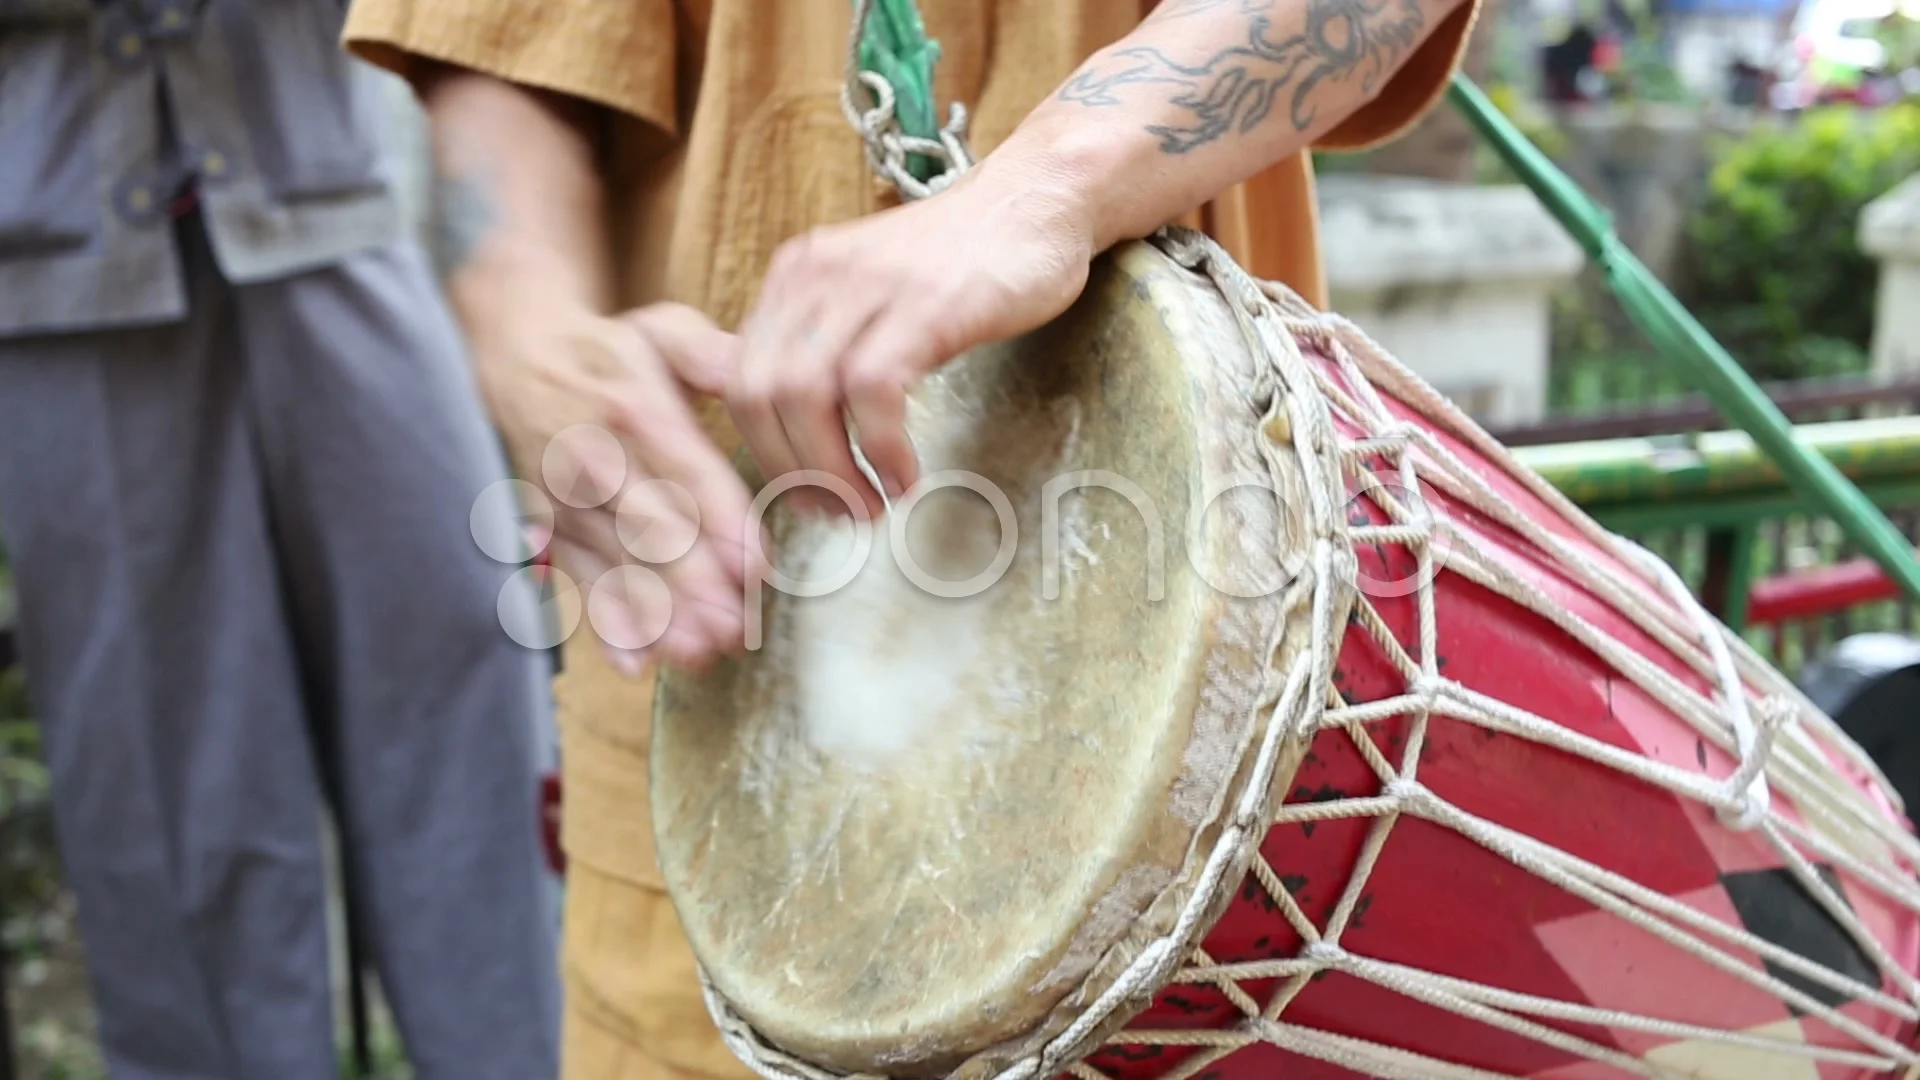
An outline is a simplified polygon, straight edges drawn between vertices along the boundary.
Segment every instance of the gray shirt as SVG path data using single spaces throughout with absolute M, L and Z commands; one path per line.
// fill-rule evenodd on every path
M 193 188 L 222 274 L 240 284 L 295 273 L 398 238 L 402 232 L 395 161 L 385 146 L 383 94 L 375 73 L 344 54 L 338 42 L 348 0 L 0 0 L 0 336 L 157 323 L 183 317 L 186 297 L 172 223 L 178 193 Z

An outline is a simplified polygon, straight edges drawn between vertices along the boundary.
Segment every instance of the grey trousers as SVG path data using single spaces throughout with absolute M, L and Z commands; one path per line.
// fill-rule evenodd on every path
M 194 295 L 188 322 L 157 328 L 0 341 L 0 528 L 16 571 L 23 661 L 49 758 L 63 859 L 76 895 L 106 1056 L 114 1080 L 332 1080 L 337 1074 L 322 836 L 327 793 L 357 888 L 351 899 L 419 1080 L 550 1080 L 557 1072 L 558 983 L 554 918 L 537 835 L 536 729 L 548 716 L 550 661 L 508 639 L 497 611 L 514 568 L 491 561 L 472 539 L 471 507 L 504 470 L 425 260 L 409 247 L 380 250 L 286 280 L 237 288 L 223 282 L 192 219 L 182 223 Z

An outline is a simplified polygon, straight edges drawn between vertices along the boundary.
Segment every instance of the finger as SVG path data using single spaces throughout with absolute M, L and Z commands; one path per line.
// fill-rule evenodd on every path
M 749 531 L 755 527 L 752 495 L 731 464 L 694 424 L 691 430 L 676 430 L 655 426 L 641 434 L 624 423 L 620 425 L 634 454 L 636 468 L 651 477 L 675 485 L 691 499 L 694 513 L 689 525 L 703 543 L 716 549 L 730 584 L 744 580 L 753 565 Z M 659 515 L 663 532 L 672 532 L 686 513 L 674 506 L 648 506 L 643 512 Z
M 594 546 L 576 542 L 568 531 L 557 531 L 552 548 L 554 562 L 557 568 L 572 577 L 585 598 L 590 600 L 594 584 L 605 576 L 611 567 L 598 553 Z M 637 679 L 644 673 L 646 660 L 644 651 L 627 649 L 610 644 L 589 611 L 587 624 L 609 665 L 624 677 Z
M 702 546 L 666 571 L 675 600 L 674 620 L 659 642 L 658 652 L 678 666 L 701 666 L 721 654 L 738 653 L 744 646 L 744 599 L 742 593 L 713 585 L 720 580 L 718 561 L 711 547 Z
M 881 301 L 873 300 L 855 304 L 821 305 L 820 321 L 803 333 L 802 362 L 783 374 L 776 395 L 777 412 L 800 468 L 827 473 L 849 486 L 862 506 L 848 506 L 837 493 L 819 492 L 835 513 L 848 517 L 863 510 L 869 519 L 884 512 L 885 502 L 855 463 L 847 428 L 839 364 L 875 317 Z
M 626 553 L 666 581 L 676 599 L 676 620 L 685 603 L 724 613 L 741 606 L 743 591 L 737 570 L 729 568 L 740 556 L 724 556 L 715 540 L 699 528 L 698 507 L 689 491 L 677 483 L 656 478 L 631 486 L 620 500 L 614 515 L 614 527 Z M 726 623 L 701 616 L 695 622 L 711 623 L 723 629 Z
M 656 477 L 630 487 L 618 503 L 615 525 L 627 555 L 658 573 L 686 584 L 675 591 L 693 593 L 710 603 L 725 606 L 736 602 L 737 573 L 729 569 L 719 543 L 700 527 L 701 513 L 691 493 L 675 481 Z
M 572 521 L 570 542 L 582 552 L 583 563 L 598 570 L 598 576 L 589 580 L 588 615 L 598 635 L 616 654 L 647 655 L 681 666 L 703 664 L 718 653 L 737 649 L 744 620 L 737 610 L 743 603 L 741 592 L 708 542 L 698 541 L 669 562 L 606 566 L 599 553 L 609 545 L 609 533 L 623 532 L 613 513 L 597 512 Z M 638 504 L 658 502 L 646 512 L 657 519 L 673 513 L 672 503 L 643 486 L 631 490 L 620 505 L 629 512 Z
M 897 500 L 918 480 L 918 460 L 906 428 L 906 386 L 904 377 L 880 354 L 860 351 L 849 361 L 843 377 L 848 408 L 856 429 L 859 449 L 879 479 L 889 499 Z
M 698 310 L 685 304 L 662 303 L 631 311 L 622 316 L 627 322 L 641 330 L 680 380 L 701 393 L 715 397 L 723 396 L 738 368 L 740 342 L 737 337 L 722 330 Z
M 750 319 L 742 341 L 738 370 L 725 395 L 726 403 L 737 430 L 766 482 L 773 483 L 798 469 L 796 456 L 789 443 L 775 404 L 780 352 L 766 327 L 772 317 L 757 311 Z
M 831 383 L 834 354 L 824 354 L 806 341 L 809 331 L 818 342 L 823 313 L 833 308 L 823 300 L 822 282 L 834 276 L 835 250 L 825 230 L 813 230 L 782 245 L 774 254 L 757 302 L 745 322 L 738 371 L 726 399 L 737 426 L 767 481 L 772 484 L 802 467 L 800 452 L 794 445 L 781 415 L 780 401 L 805 385 Z M 839 500 L 804 488 L 794 489 L 795 505 L 831 512 Z
M 690 495 L 697 512 L 696 528 L 732 555 L 730 562 L 742 576 L 747 566 L 745 533 L 752 500 L 739 474 L 708 437 L 689 404 L 672 391 L 665 373 L 656 364 L 634 363 L 627 388 L 611 412 L 610 424 L 631 458 L 631 472 L 637 480 L 658 478 L 676 483 Z M 685 515 L 679 508 L 647 504 L 644 509 L 667 520 Z
M 906 392 L 910 381 L 952 359 L 952 350 L 928 329 L 939 324 L 939 315 L 913 306 L 892 308 L 856 342 L 845 361 L 849 408 L 858 431 L 862 451 L 884 482 L 894 484 L 902 494 L 919 480 L 919 463 L 906 427 Z

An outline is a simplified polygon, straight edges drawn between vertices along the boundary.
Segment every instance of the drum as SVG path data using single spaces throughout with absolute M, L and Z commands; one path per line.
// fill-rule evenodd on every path
M 1684 1077 L 1821 1080 L 1915 1073 L 1920 929 L 1917 847 L 1886 780 L 1833 723 L 1699 608 L 1666 565 L 1600 528 L 1349 324 L 1245 275 L 1199 234 L 1171 231 L 1103 257 L 1081 302 L 1041 332 L 963 357 L 915 391 L 909 420 L 928 475 L 878 522 L 769 513 L 777 570 L 760 590 L 745 658 L 660 680 L 650 769 L 660 865 L 730 1047 L 765 1077 L 1184 1080 Z

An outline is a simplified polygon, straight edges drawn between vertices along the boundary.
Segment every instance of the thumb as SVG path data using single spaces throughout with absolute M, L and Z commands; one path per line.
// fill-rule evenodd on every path
M 737 366 L 738 338 L 722 330 L 697 309 L 684 304 L 662 303 L 629 311 L 620 317 L 645 335 L 681 382 L 701 393 L 710 396 L 722 396 Z

